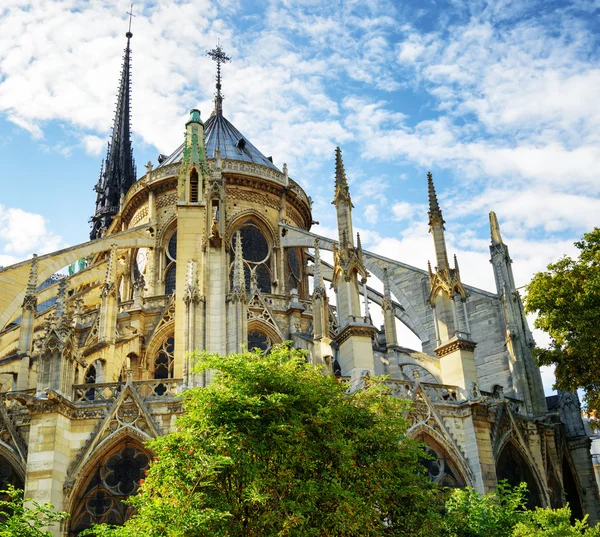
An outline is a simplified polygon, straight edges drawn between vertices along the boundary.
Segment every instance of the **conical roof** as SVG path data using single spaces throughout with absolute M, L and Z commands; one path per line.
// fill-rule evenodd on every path
M 206 121 L 204 125 L 206 140 L 206 154 L 208 159 L 214 159 L 216 149 L 219 148 L 222 159 L 234 160 L 254 163 L 280 171 L 270 160 L 266 157 L 251 143 L 247 139 L 234 125 L 221 114 L 213 113 Z M 184 144 L 182 144 L 158 166 L 159 168 L 182 161 Z

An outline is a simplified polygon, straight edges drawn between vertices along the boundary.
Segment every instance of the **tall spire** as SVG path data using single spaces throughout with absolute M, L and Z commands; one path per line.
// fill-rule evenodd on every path
M 335 192 L 333 204 L 337 204 L 342 199 L 351 203 L 349 188 L 347 181 L 340 147 L 336 147 L 335 154 L 336 152 L 335 185 Z
M 429 231 L 433 234 L 436 257 L 436 270 L 444 270 L 449 268 L 448 259 L 444 234 L 444 226 L 445 222 L 442 216 L 442 212 L 439 206 L 431 172 L 427 172 L 429 206 Z
M 113 217 L 118 213 L 121 198 L 136 180 L 136 171 L 131 142 L 130 108 L 131 94 L 131 53 L 130 42 L 133 35 L 131 31 L 131 22 L 132 12 L 128 12 L 129 16 L 129 28 L 126 34 L 127 42 L 124 53 L 121 77 L 112 132 L 111 141 L 108 146 L 106 157 L 99 181 L 95 188 L 97 195 L 95 213 L 91 220 L 92 224 L 91 239 L 96 239 L 101 235 L 102 229 L 108 228 Z
M 428 187 L 429 207 L 429 225 L 439 224 L 443 225 L 445 223 L 442 216 L 442 212 L 439 206 L 431 172 L 427 172 Z
M 219 116 L 222 115 L 222 104 L 223 96 L 221 92 L 221 65 L 230 61 L 231 59 L 224 51 L 218 42 L 217 46 L 211 50 L 205 53 L 217 64 L 216 86 L 215 101 L 215 108 L 214 113 Z

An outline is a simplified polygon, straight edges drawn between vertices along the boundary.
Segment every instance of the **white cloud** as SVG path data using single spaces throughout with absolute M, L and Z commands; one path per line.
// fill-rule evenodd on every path
M 367 222 L 372 225 L 376 224 L 378 220 L 380 209 L 377 204 L 369 204 L 365 206 L 364 213 L 364 217 Z
M 86 152 L 91 155 L 96 156 L 100 155 L 106 148 L 107 141 L 105 139 L 95 135 L 87 135 L 83 137 L 82 142 Z
M 43 254 L 57 250 L 65 245 L 61 238 L 48 229 L 46 219 L 41 215 L 28 212 L 18 208 L 6 208 L 0 204 L 0 242 L 2 249 L 0 256 L 0 264 L 11 264 L 28 257 L 33 253 Z
M 422 204 L 416 204 L 403 201 L 398 201 L 393 204 L 391 208 L 394 220 L 398 221 L 411 220 L 418 214 L 424 214 L 427 210 L 426 206 Z

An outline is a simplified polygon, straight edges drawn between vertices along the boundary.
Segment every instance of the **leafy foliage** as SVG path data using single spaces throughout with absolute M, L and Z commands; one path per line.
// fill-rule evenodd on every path
M 486 495 L 482 495 L 472 488 L 458 489 L 453 490 L 446 502 L 446 515 L 444 519 L 446 534 L 450 537 L 512 537 L 513 527 L 525 516 L 526 492 L 527 488 L 524 482 L 519 487 L 511 488 L 506 481 L 501 481 L 494 492 Z
M 4 499 L 0 496 L 0 537 L 52 537 L 51 532 L 44 529 L 62 521 L 69 516 L 65 513 L 56 512 L 51 504 L 47 503 L 41 504 L 23 498 L 23 492 L 9 485 L 7 491 L 0 491 L 1 495 L 5 495 Z
M 536 349 L 536 355 L 540 365 L 556 365 L 556 386 L 560 389 L 575 391 L 579 387 L 586 391 L 585 402 L 590 410 L 596 411 L 600 410 L 600 370 L 597 366 L 600 359 L 600 228 L 595 228 L 592 232 L 585 234 L 582 240 L 574 244 L 580 252 L 577 259 L 565 257 L 547 266 L 547 271 L 537 273 L 527 287 L 526 311 L 538 313 L 535 326 L 547 332 L 551 337 L 550 349 Z
M 436 536 L 440 526 L 441 497 L 429 480 L 420 461 L 425 455 L 419 444 L 406 436 L 408 403 L 389 396 L 384 385 L 372 380 L 365 388 L 350 396 L 345 393 L 346 387 L 306 362 L 304 353 L 281 344 L 268 353 L 248 352 L 224 357 L 206 354 L 196 356 L 200 370 L 216 371 L 209 388 L 189 390 L 185 395 L 185 413 L 178 419 L 176 432 L 152 441 L 149 446 L 157 455 L 138 496 L 132 500 L 139 512 L 122 528 L 95 528 L 94 534 L 100 536 L 238 536 L 321 537 Z
M 471 488 L 452 490 L 446 502 L 446 514 L 444 518 L 444 535 L 450 537 L 600 537 L 600 528 L 588 528 L 586 517 L 571 524 L 571 511 L 568 506 L 560 509 L 540 508 L 530 511 L 525 510 L 527 487 L 525 483 L 512 489 L 505 480 L 500 482 L 493 493 L 482 495 Z
M 515 526 L 511 537 L 596 537 L 600 536 L 600 527 L 589 528 L 587 524 L 587 516 L 582 520 L 576 520 L 572 526 L 571 521 L 571 512 L 569 507 L 565 507 L 560 509 L 537 508 L 533 511 L 529 511 Z

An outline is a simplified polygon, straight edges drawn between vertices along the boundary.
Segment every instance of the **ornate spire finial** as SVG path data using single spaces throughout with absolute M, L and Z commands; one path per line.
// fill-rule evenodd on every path
M 234 297 L 244 300 L 245 298 L 246 287 L 243 261 L 242 242 L 240 231 L 238 230 L 235 235 L 234 260 L 233 287 L 233 293 Z
M 133 13 L 133 2 L 130 7 L 130 11 L 126 13 L 129 15 L 129 23 L 128 32 L 126 33 L 126 37 L 128 38 L 128 41 L 133 35 L 131 32 L 132 17 L 136 16 Z
M 316 237 L 314 244 L 315 253 L 314 268 L 314 292 L 319 294 L 325 292 L 325 287 L 324 282 L 321 271 L 321 261 L 320 256 L 319 241 Z
M 503 244 L 503 241 L 501 236 L 499 224 L 496 215 L 493 211 L 489 213 L 490 226 L 491 236 L 492 245 Z
M 132 9 L 129 13 L 129 29 L 126 34 L 127 40 L 123 61 L 122 71 L 112 132 L 111 141 L 108 145 L 107 154 L 99 181 L 95 188 L 97 193 L 95 213 L 91 220 L 92 224 L 91 239 L 99 238 L 101 229 L 107 229 L 113 217 L 118 213 L 121 199 L 136 180 L 136 171 L 131 140 L 131 57 L 130 40 L 133 35 L 131 31 L 131 22 L 133 15 Z
M 65 313 L 66 289 L 67 278 L 65 277 L 59 280 L 58 286 L 57 299 L 55 305 L 55 315 L 58 319 L 64 317 Z
M 341 200 L 347 201 L 351 206 L 351 201 L 349 189 L 347 181 L 340 147 L 336 147 L 336 154 L 335 161 L 336 159 L 335 178 L 335 192 L 333 204 L 337 204 Z
M 429 208 L 429 225 L 439 224 L 443 225 L 445 223 L 442 216 L 442 212 L 439 206 L 436 193 L 432 175 L 430 171 L 427 174 L 428 186 Z
M 220 41 L 219 40 L 216 47 L 206 53 L 211 59 L 217 63 L 216 87 L 217 91 L 215 95 L 215 113 L 218 115 L 222 115 L 222 104 L 223 96 L 221 92 L 221 65 L 230 61 L 231 59 L 224 51 L 220 45 Z
M 389 285 L 389 280 L 388 269 L 384 267 L 383 271 L 383 275 L 384 295 L 384 299 L 392 300 L 391 299 L 391 293 Z
M 37 266 L 37 254 L 33 254 L 28 283 L 27 286 L 27 292 L 26 290 L 27 295 L 35 295 L 37 288 L 37 279 L 38 275 Z

